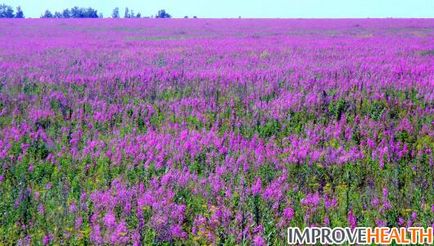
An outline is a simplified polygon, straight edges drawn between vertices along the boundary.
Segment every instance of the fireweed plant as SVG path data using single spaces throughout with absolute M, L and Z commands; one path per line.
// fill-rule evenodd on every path
M 284 245 L 287 227 L 326 226 L 334 227 L 379 226 L 434 226 L 434 41 L 434 23 L 433 19 L 407 20 L 205 20 L 104 19 L 92 20 L 36 20 L 0 20 L 0 244 L 33 244 L 200 245 Z

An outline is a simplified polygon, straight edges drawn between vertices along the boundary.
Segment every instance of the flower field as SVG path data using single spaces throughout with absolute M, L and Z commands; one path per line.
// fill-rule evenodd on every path
M 0 245 L 57 244 L 174 245 L 285 245 L 286 227 L 327 226 L 333 227 L 378 226 L 434 226 L 434 19 L 296 20 L 124 19 L 71 20 L 36 19 L 32 20 L 0 20 Z

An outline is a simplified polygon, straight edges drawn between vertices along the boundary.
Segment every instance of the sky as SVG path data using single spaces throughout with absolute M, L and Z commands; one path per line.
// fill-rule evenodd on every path
M 108 0 L 0 0 L 0 3 L 4 3 L 15 7 L 20 5 L 22 8 L 26 17 L 39 17 L 47 9 L 53 11 L 58 11 L 75 6 L 84 7 L 92 7 L 103 13 L 104 17 L 109 17 L 115 7 L 119 7 L 121 16 L 123 16 L 125 7 L 134 10 L 135 13 L 139 12 L 144 16 L 149 16 L 154 15 L 160 9 L 164 9 L 174 17 L 197 16 L 200 18 L 237 18 L 240 16 L 243 18 L 368 18 L 398 17 L 407 18 L 434 18 L 434 0 L 126 0 L 122 1 Z

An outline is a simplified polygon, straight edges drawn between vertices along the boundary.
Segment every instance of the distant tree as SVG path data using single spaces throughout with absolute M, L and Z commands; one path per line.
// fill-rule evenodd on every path
M 103 13 L 101 12 L 99 13 L 98 14 L 98 18 L 104 18 Z
M 129 8 L 127 6 L 125 9 L 124 18 L 130 18 Z
M 184 16 L 185 20 L 186 19 L 190 18 L 188 16 Z
M 141 18 L 141 14 L 139 11 L 136 15 L 134 11 L 134 10 L 131 9 L 131 11 L 129 8 L 125 8 L 124 18 Z
M 55 18 L 64 18 L 62 13 L 61 13 L 57 11 L 56 10 L 53 16 Z
M 196 17 L 198 16 L 193 16 L 194 19 L 198 18 Z
M 97 10 L 89 7 L 90 8 L 84 9 L 83 8 L 84 12 L 84 18 L 98 18 L 98 14 Z
M 98 11 L 92 8 L 81 8 L 76 6 L 72 8 L 70 9 L 72 10 L 66 9 L 61 12 L 57 12 L 57 10 L 54 15 L 48 10 L 46 10 L 44 14 L 40 17 L 43 18 L 93 18 L 98 18 Z
M 15 17 L 13 8 L 10 6 L 3 4 L 1 4 L 0 7 L 0 18 L 13 18 Z
M 71 18 L 71 11 L 67 8 L 68 9 L 64 9 L 62 12 L 62 17 L 65 18 Z
M 72 8 L 71 11 L 71 17 L 74 18 L 81 18 L 82 16 L 82 14 L 79 7 L 76 6 Z
M 92 8 L 81 8 L 76 6 L 71 9 L 71 17 L 74 18 L 98 18 L 97 10 L 96 10 Z
M 161 11 L 160 9 L 157 13 L 156 18 L 171 18 L 171 15 L 168 13 L 163 9 Z
M 16 9 L 15 19 L 16 18 L 24 18 L 24 14 L 20 6 L 19 5 Z
M 112 17 L 113 18 L 119 18 L 120 17 L 119 14 L 119 9 L 117 6 L 114 10 L 113 8 Z
M 43 18 L 53 18 L 53 14 L 48 10 L 44 11 L 46 12 L 40 17 Z

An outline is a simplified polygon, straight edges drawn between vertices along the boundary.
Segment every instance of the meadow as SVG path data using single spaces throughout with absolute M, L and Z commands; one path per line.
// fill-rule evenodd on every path
M 287 227 L 326 226 L 334 227 L 379 226 L 434 226 L 434 19 L 257 20 L 239 19 L 216 20 L 206 19 L 74 19 L 36 19 L 32 20 L 0 20 L 0 245 L 108 245 L 285 245 Z

